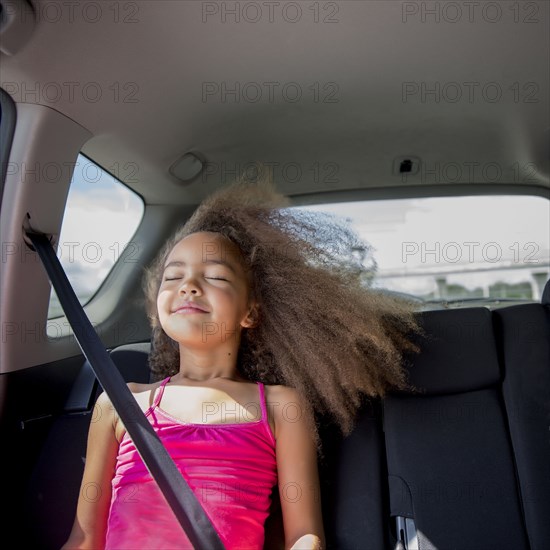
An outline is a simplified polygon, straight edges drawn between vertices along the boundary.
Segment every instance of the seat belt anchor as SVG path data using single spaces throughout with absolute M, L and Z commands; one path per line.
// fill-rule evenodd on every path
M 402 516 L 395 516 L 397 540 L 402 543 L 404 550 L 419 550 L 417 533 L 414 519 Z
M 36 252 L 35 248 L 29 235 L 36 235 L 45 236 L 55 250 L 56 246 L 56 240 L 54 234 L 47 234 L 42 231 L 34 229 L 31 225 L 30 221 L 31 217 L 29 213 L 27 212 L 23 220 L 22 228 L 22 232 L 23 240 L 28 248 L 32 251 Z

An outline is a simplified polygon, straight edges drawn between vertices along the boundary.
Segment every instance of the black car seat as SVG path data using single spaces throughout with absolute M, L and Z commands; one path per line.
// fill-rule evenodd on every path
M 475 308 L 424 312 L 419 316 L 429 338 L 420 343 L 424 351 L 412 360 L 409 378 L 419 393 L 395 394 L 384 401 L 384 424 L 388 469 L 390 514 L 397 528 L 409 540 L 408 548 L 473 549 L 503 548 L 541 550 L 548 547 L 550 507 L 550 283 L 547 283 L 543 304 L 529 304 L 498 309 L 492 312 L 485 308 Z
M 494 312 L 502 364 L 504 369 L 503 394 L 507 412 L 512 445 L 514 451 L 517 475 L 528 535 L 532 550 L 542 550 L 550 546 L 550 325 L 550 281 L 547 281 L 541 304 L 529 304 L 507 307 Z

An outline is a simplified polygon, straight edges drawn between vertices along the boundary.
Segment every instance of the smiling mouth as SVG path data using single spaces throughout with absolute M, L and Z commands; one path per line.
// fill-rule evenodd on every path
M 171 313 L 174 314 L 182 314 L 201 313 L 207 313 L 207 312 L 201 309 L 195 307 L 189 306 L 184 306 L 180 308 Z

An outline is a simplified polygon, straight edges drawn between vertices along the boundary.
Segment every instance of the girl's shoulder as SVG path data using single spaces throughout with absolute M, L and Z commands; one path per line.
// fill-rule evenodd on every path
M 128 382 L 127 385 L 131 392 L 135 394 L 136 393 L 140 393 L 152 390 L 154 390 L 159 387 L 163 380 L 159 380 L 159 381 L 151 383 L 147 383 Z
M 294 401 L 300 401 L 300 394 L 293 388 L 289 386 L 281 385 L 270 385 L 264 384 L 265 391 L 266 401 L 279 401 L 284 404 Z
M 264 385 L 266 405 L 268 412 L 268 416 L 271 422 L 274 435 L 276 440 L 281 427 L 289 422 L 294 423 L 299 420 L 304 418 L 304 414 L 307 410 L 304 404 L 301 394 L 295 389 L 291 387 L 283 385 Z
M 146 384 L 131 382 L 126 383 L 128 388 L 137 400 L 139 395 L 147 394 L 153 395 L 155 390 L 159 387 L 162 382 L 163 381 L 159 381 L 154 383 Z M 115 413 L 116 416 L 116 411 L 111 403 L 110 399 L 104 390 L 99 396 L 97 400 L 97 403 L 102 406 L 108 405 Z
M 163 381 L 161 380 L 156 382 L 147 384 L 143 383 L 130 382 L 126 384 L 138 403 L 141 407 L 143 411 L 146 411 L 153 403 L 155 391 L 159 388 Z
M 132 382 L 128 382 L 127 386 L 133 395 L 144 414 L 150 406 L 151 408 L 154 398 L 155 390 L 161 385 L 162 381 L 159 381 L 147 384 Z M 125 432 L 126 431 L 123 424 L 120 419 L 119 415 L 114 410 L 115 416 L 115 420 L 114 424 L 115 436 L 120 443 Z

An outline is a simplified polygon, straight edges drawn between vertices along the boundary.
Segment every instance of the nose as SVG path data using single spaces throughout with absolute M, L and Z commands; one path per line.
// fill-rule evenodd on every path
M 194 277 L 189 277 L 183 279 L 178 291 L 182 295 L 198 295 L 202 294 L 200 287 L 196 281 Z

